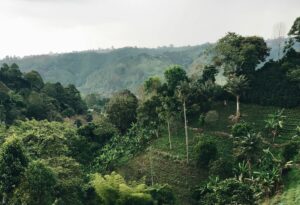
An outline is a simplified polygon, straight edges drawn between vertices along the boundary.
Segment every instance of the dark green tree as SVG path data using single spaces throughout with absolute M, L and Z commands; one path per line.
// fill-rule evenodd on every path
M 149 93 L 157 94 L 158 89 L 160 88 L 162 84 L 160 78 L 158 77 L 151 77 L 145 81 L 144 84 L 144 90 L 147 92 L 145 93 L 151 94 Z
M 36 71 L 31 71 L 29 72 L 24 74 L 24 78 L 29 82 L 30 86 L 31 89 L 34 90 L 38 91 L 42 89 L 44 85 L 43 79 L 42 78 L 38 72 Z
M 159 129 L 160 125 L 159 110 L 158 110 L 161 106 L 161 101 L 159 97 L 154 95 L 149 99 L 144 102 L 139 106 L 137 114 L 138 123 L 143 127 L 152 130 L 154 130 L 157 136 L 158 136 Z
M 197 163 L 202 167 L 208 167 L 209 163 L 210 163 L 217 159 L 218 154 L 218 150 L 216 145 L 214 142 L 210 141 L 206 141 L 202 142 L 200 140 L 195 146 L 195 150 L 197 157 Z
M 294 22 L 288 34 L 289 36 L 293 38 L 297 41 L 300 42 L 300 17 L 298 17 Z
M 15 188 L 19 185 L 24 174 L 24 172 L 28 164 L 28 160 L 24 152 L 24 150 L 19 140 L 12 136 L 12 137 L 7 138 L 7 139 L 4 143 L 1 148 L 0 157 L 0 188 L 2 195 L 2 202 L 7 205 L 8 200 L 11 196 Z
M 237 75 L 246 75 L 247 78 L 252 79 L 256 67 L 259 63 L 263 62 L 268 55 L 269 54 L 269 50 L 266 43 L 263 38 L 255 36 L 246 37 L 233 33 L 228 33 L 225 37 L 221 38 L 217 43 L 216 49 L 219 55 L 219 62 L 224 66 L 226 75 L 234 74 Z
M 25 173 L 25 177 L 24 181 L 19 190 L 20 193 L 21 191 L 21 199 L 22 203 L 30 204 L 35 205 L 39 205 L 43 204 L 46 205 L 50 205 L 54 203 L 55 199 L 55 186 L 57 182 L 56 177 L 53 172 L 50 168 L 40 161 L 34 161 L 29 164 L 29 165 Z
M 120 132 L 124 134 L 131 126 L 132 123 L 136 122 L 137 114 L 138 100 L 135 95 L 128 90 L 124 90 L 113 95 L 110 99 L 107 105 L 106 110 L 107 115 L 109 120 L 120 130 Z
M 167 82 L 167 83 L 169 90 L 174 92 L 177 86 L 179 86 L 181 82 L 189 80 L 188 79 L 185 69 L 184 71 L 180 66 L 176 65 L 172 66 L 171 66 L 165 71 L 164 76 Z
M 174 103 L 175 99 L 168 96 L 165 96 L 160 98 L 161 100 L 161 106 L 157 108 L 158 113 L 158 117 L 163 121 L 166 122 L 167 126 L 169 141 L 169 145 L 170 149 L 172 149 L 171 124 L 174 117 L 175 119 L 176 113 L 175 114 L 176 107 L 176 103 Z
M 203 70 L 202 77 L 200 81 L 203 82 L 210 82 L 215 83 L 216 79 L 217 78 L 215 78 L 218 72 L 217 68 L 215 66 L 209 65 L 211 66 L 205 66 Z

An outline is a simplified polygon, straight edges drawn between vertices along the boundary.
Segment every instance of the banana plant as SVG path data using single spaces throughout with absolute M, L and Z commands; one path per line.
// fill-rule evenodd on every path
M 284 119 L 287 117 L 283 115 L 284 109 L 280 110 L 278 110 L 278 111 L 272 114 L 269 114 L 267 119 L 265 120 L 266 126 L 265 124 L 265 129 L 270 133 L 273 139 L 273 143 L 275 140 L 275 138 L 279 136 L 281 131 L 283 130 L 284 124 Z

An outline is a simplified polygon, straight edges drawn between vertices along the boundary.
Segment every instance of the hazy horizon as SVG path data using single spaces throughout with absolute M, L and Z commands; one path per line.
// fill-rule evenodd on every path
M 257 35 L 269 39 L 274 38 L 274 25 L 280 22 L 286 27 L 285 34 L 299 14 L 300 6 L 300 1 L 294 0 L 282 1 L 278 0 L 267 0 L 263 2 L 256 0 L 250 2 L 234 0 L 223 1 L 219 0 L 154 0 L 150 1 L 142 0 L 27 0 L 0 0 L 1 11 L 0 16 L 0 23 L 2 27 L 2 32 L 0 36 L 0 58 L 7 56 L 21 56 L 55 53 L 89 50 L 101 48 L 140 47 L 157 48 L 155 47 L 172 45 L 177 46 L 199 45 L 208 42 L 215 42 L 229 31 L 244 35 Z

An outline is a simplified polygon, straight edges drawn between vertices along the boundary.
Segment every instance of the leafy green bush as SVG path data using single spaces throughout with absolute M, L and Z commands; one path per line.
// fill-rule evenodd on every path
M 247 135 L 247 133 L 252 132 L 250 131 L 254 131 L 253 130 L 252 126 L 248 123 L 244 121 L 241 121 L 241 122 L 234 124 L 231 129 L 231 132 L 234 137 L 243 136 Z
M 198 165 L 205 167 L 207 167 L 208 166 L 210 162 L 214 161 L 217 157 L 218 153 L 218 150 L 215 142 L 209 141 L 199 141 L 195 146 L 195 151 Z
M 102 146 L 105 142 L 115 135 L 119 134 L 118 129 L 104 117 L 100 117 L 100 118 L 79 128 L 78 131 L 79 134 L 86 137 L 87 138 L 91 141 L 96 142 Z
M 70 150 L 69 147 L 73 139 L 78 137 L 75 128 L 66 123 L 53 122 L 43 121 L 29 120 L 31 121 L 20 121 L 13 126 L 9 127 L 8 133 L 13 134 L 19 139 L 23 142 L 24 147 L 29 154 L 31 158 L 35 159 L 40 158 L 46 158 L 64 155 L 70 154 Z
M 232 160 L 225 159 L 223 158 L 219 158 L 218 160 L 214 161 L 213 162 L 209 164 L 209 172 L 210 176 L 217 176 L 221 179 L 225 179 L 231 177 L 233 177 L 233 165 Z
M 256 163 L 259 158 L 260 158 L 263 151 L 263 147 L 262 140 L 260 133 L 256 133 L 252 132 L 244 136 L 235 137 L 234 140 L 234 150 L 233 148 L 234 155 L 238 161 L 246 161 L 250 165 Z
M 100 171 L 105 171 L 110 170 L 119 163 L 123 160 L 129 159 L 135 154 L 145 148 L 154 135 L 148 130 L 141 128 L 136 124 L 133 124 L 131 128 L 127 131 L 126 135 L 122 136 L 118 135 L 113 136 L 101 149 L 99 155 L 95 160 L 93 166 L 95 170 Z
M 233 179 L 227 179 L 221 182 L 220 183 L 218 187 L 216 192 L 217 204 L 242 204 L 246 205 L 248 204 L 250 205 L 255 204 L 255 199 L 254 192 L 250 186 L 242 182 L 232 178 Z
M 65 117 L 70 117 L 76 114 L 74 110 L 75 109 L 73 109 L 69 107 L 67 108 L 66 109 L 62 111 L 62 115 Z
M 103 176 L 99 174 L 94 174 L 91 183 L 99 197 L 104 201 L 104 205 L 110 205 L 114 204 L 119 205 L 128 205 L 132 204 L 147 205 L 153 205 L 153 201 L 152 196 L 148 192 L 146 184 L 135 184 L 137 183 L 127 184 L 122 176 L 114 172 L 110 175 Z
M 222 181 L 212 180 L 205 185 L 197 189 L 194 194 L 194 198 L 197 202 L 197 204 L 202 205 L 202 204 L 209 205 L 221 205 L 236 204 L 251 205 L 255 205 L 256 203 L 255 193 L 250 185 L 247 184 L 233 178 L 230 178 Z
M 205 116 L 205 122 L 211 123 L 216 122 L 219 118 L 219 113 L 217 111 L 213 110 L 209 111 L 208 111 Z
M 15 138 L 18 143 L 8 149 L 15 154 L 11 155 L 6 153 L 3 162 L 0 157 L 1 168 L 5 169 L 1 175 L 3 177 L 0 182 L 6 183 L 6 179 L 17 189 L 19 195 L 18 199 L 22 199 L 24 203 L 28 200 L 39 201 L 34 199 L 29 199 L 29 194 L 34 198 L 38 197 L 36 187 L 40 188 L 41 194 L 46 198 L 52 198 L 45 192 L 42 193 L 42 188 L 51 189 L 51 183 L 45 185 L 44 177 L 50 180 L 53 172 L 57 181 L 54 187 L 54 194 L 58 204 L 80 204 L 83 199 L 84 192 L 83 188 L 84 182 L 84 176 L 82 170 L 82 166 L 72 157 L 76 157 L 75 147 L 80 154 L 83 149 L 88 149 L 91 147 L 84 147 L 80 142 L 75 146 L 75 142 L 82 137 L 77 134 L 76 130 L 73 126 L 65 123 L 32 120 L 30 121 L 18 122 L 5 131 L 4 136 L 7 142 Z M 28 160 L 36 160 L 39 162 L 31 162 L 28 170 L 24 172 L 26 170 L 27 162 L 24 158 L 24 153 L 28 154 Z M 10 166 L 12 168 L 13 176 L 8 175 Z M 42 175 L 35 174 L 35 179 L 32 173 L 38 173 Z M 9 167 L 5 167 L 5 163 L 9 164 Z M 20 149 L 25 151 L 22 155 Z M 7 183 L 7 188 L 12 187 Z M 2 147 L 2 152 L 6 151 Z M 35 183 L 40 185 L 35 187 Z M 23 198 L 24 194 L 27 199 Z M 39 204 L 46 204 L 42 202 Z M 22 181 L 21 185 L 18 184 Z M 5 142 L 3 146 L 7 144 Z
M 164 185 L 155 185 L 149 188 L 148 187 L 148 192 L 150 193 L 154 200 L 156 205 L 171 205 L 175 204 L 175 197 L 173 192 L 170 186 L 166 184 Z
M 294 159 L 293 158 L 299 153 L 299 143 L 295 142 L 290 142 L 289 144 L 285 145 L 282 151 L 282 155 L 285 161 L 289 161 Z
M 266 170 L 261 170 L 253 172 L 255 183 L 254 185 L 256 186 L 258 193 L 258 194 L 261 198 L 265 197 L 268 198 L 274 194 L 275 194 L 281 181 L 281 171 L 279 167 L 273 167 L 273 168 Z

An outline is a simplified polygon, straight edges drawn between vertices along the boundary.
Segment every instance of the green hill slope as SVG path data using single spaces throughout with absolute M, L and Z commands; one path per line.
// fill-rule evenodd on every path
M 187 167 L 185 160 L 185 141 L 183 125 L 177 124 L 174 127 L 172 138 L 173 149 L 171 151 L 169 148 L 167 132 L 161 133 L 159 138 L 154 140 L 151 144 L 151 148 L 133 159 L 118 169 L 121 174 L 127 178 L 133 180 L 139 180 L 146 176 L 146 180 L 150 181 L 153 174 L 154 183 L 167 183 L 172 186 L 177 197 L 177 204 L 190 204 L 191 192 L 192 188 L 207 180 L 208 174 L 207 170 L 196 167 L 195 160 L 193 153 L 193 148 L 199 135 L 196 131 L 189 129 L 190 142 L 191 163 Z M 221 156 L 226 157 L 232 147 L 230 140 L 227 140 L 226 133 L 229 133 L 229 128 L 231 124 L 227 117 L 235 112 L 235 103 L 229 103 L 226 107 L 221 103 L 213 105 L 213 110 L 217 111 L 219 116 L 216 121 L 206 124 L 204 128 L 204 133 L 212 135 L 216 142 Z M 248 104 L 241 104 L 241 110 L 243 114 L 243 119 L 250 123 L 254 123 L 257 130 L 261 130 L 264 126 L 264 121 L 269 113 L 273 113 L 280 108 L 274 107 L 260 106 Z M 293 200 L 298 197 L 297 195 L 300 191 L 300 170 L 294 169 L 287 177 L 283 194 L 276 196 L 276 204 L 287 205 Z M 276 142 L 284 142 L 294 135 L 296 126 L 300 124 L 300 107 L 293 109 L 286 109 L 284 113 L 287 116 L 285 124 L 285 128 L 282 136 Z M 197 122 L 194 122 L 192 127 L 197 127 Z
M 112 50 L 101 50 L 49 55 L 30 56 L 22 58 L 9 58 L 3 59 L 0 63 L 6 62 L 9 63 L 14 62 L 18 64 L 23 71 L 37 70 L 46 81 L 55 82 L 59 81 L 64 84 L 74 83 L 84 94 L 94 92 L 107 95 L 115 91 L 126 88 L 135 91 L 148 77 L 156 75 L 161 76 L 166 68 L 173 64 L 178 64 L 187 69 L 197 58 L 203 54 L 204 50 L 212 45 L 204 44 L 198 46 L 176 47 L 163 47 L 155 49 L 139 48 L 135 48 L 131 47 Z

